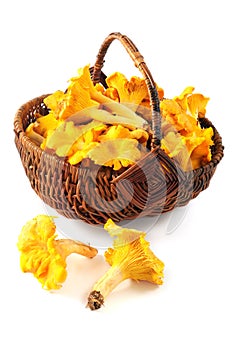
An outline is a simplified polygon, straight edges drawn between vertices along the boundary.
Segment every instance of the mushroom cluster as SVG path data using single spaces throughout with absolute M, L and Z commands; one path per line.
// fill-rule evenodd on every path
M 26 135 L 44 150 L 66 159 L 71 165 L 79 164 L 84 158 L 89 158 L 96 164 L 111 167 L 115 170 L 132 165 L 149 152 L 152 133 L 150 128 L 151 120 L 150 99 L 145 79 L 133 76 L 129 81 L 122 73 L 117 72 L 110 75 L 106 78 L 106 87 L 98 83 L 94 85 L 91 79 L 89 65 L 79 69 L 77 76 L 70 79 L 69 85 L 65 92 L 58 90 L 43 100 L 49 111 L 48 115 L 44 116 L 37 115 L 35 122 L 30 124 L 26 130 Z M 157 85 L 162 119 L 162 133 L 161 148 L 171 157 L 177 160 L 181 167 L 186 171 L 197 168 L 211 161 L 211 151 L 213 132 L 211 127 L 205 129 L 201 128 L 199 119 L 205 116 L 208 99 L 201 94 L 194 93 L 194 87 L 188 87 L 178 96 L 171 99 L 164 98 L 164 90 Z

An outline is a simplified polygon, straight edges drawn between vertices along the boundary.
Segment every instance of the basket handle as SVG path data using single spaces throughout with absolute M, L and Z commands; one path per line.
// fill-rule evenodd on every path
M 134 44 L 127 36 L 122 34 L 118 32 L 113 32 L 105 39 L 99 50 L 95 64 L 93 68 L 92 78 L 93 84 L 100 83 L 101 71 L 104 64 L 104 58 L 107 51 L 111 43 L 117 38 L 125 48 L 128 53 L 132 59 L 137 69 L 139 69 L 143 76 L 147 85 L 148 90 L 150 98 L 150 102 L 152 115 L 152 124 L 151 122 L 152 135 L 151 148 L 153 149 L 160 145 L 161 139 L 161 125 L 160 102 L 157 90 L 156 85 L 150 72 L 145 62 L 143 57 L 140 53 L 137 48 Z

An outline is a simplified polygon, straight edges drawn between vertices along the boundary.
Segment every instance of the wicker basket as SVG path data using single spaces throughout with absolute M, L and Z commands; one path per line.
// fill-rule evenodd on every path
M 86 159 L 78 166 L 71 165 L 63 159 L 59 158 L 44 151 L 29 139 L 25 134 L 25 130 L 30 123 L 34 122 L 37 114 L 46 115 L 48 110 L 43 102 L 46 95 L 35 98 L 21 106 L 17 112 L 14 121 L 15 143 L 27 176 L 33 189 L 44 202 L 66 217 L 76 219 L 80 219 L 90 224 L 104 224 L 109 217 L 116 222 L 141 216 L 154 216 L 171 210 L 176 207 L 185 205 L 202 191 L 207 188 L 218 164 L 223 156 L 223 149 L 221 137 L 210 121 L 205 118 L 199 118 L 202 129 L 211 126 L 214 131 L 212 151 L 212 159 L 207 165 L 191 171 L 184 172 L 176 162 L 168 156 L 160 147 L 161 133 L 161 126 L 160 103 L 156 87 L 151 74 L 142 56 L 129 38 L 119 33 L 112 33 L 104 41 L 97 56 L 97 60 L 91 71 L 91 76 L 94 84 L 100 82 L 105 86 L 105 76 L 102 70 L 105 55 L 108 48 L 114 39 L 118 39 L 122 44 L 145 79 L 150 97 L 152 120 L 151 125 L 152 135 L 150 147 L 150 152 L 134 165 L 129 168 L 116 171 L 109 167 L 94 165 L 92 161 Z

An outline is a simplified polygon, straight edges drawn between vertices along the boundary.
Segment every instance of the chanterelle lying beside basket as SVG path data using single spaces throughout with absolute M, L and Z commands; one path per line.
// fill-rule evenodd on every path
M 99 51 L 95 65 L 90 69 L 88 65 L 80 69 L 77 76 L 71 79 L 66 92 L 58 91 L 52 94 L 40 96 L 26 103 L 19 108 L 14 120 L 15 142 L 25 170 L 32 187 L 44 202 L 68 218 L 81 219 L 90 224 L 105 224 L 109 218 L 116 222 L 141 216 L 152 216 L 169 211 L 176 207 L 185 205 L 202 191 L 207 188 L 218 164 L 223 156 L 222 140 L 216 129 L 205 116 L 208 99 L 201 94 L 193 92 L 194 88 L 188 87 L 179 96 L 172 99 L 165 98 L 163 90 L 156 85 L 148 68 L 138 50 L 129 38 L 119 33 L 112 33 L 104 41 Z M 123 74 L 116 72 L 107 77 L 101 71 L 108 47 L 114 39 L 118 39 L 123 45 L 142 74 L 142 78 L 132 77 L 129 81 Z

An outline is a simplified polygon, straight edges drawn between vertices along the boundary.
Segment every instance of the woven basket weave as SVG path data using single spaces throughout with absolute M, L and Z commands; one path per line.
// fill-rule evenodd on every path
M 160 147 L 161 135 L 161 126 L 160 103 L 153 78 L 141 54 L 129 38 L 119 33 L 112 33 L 104 41 L 99 51 L 95 65 L 90 70 L 93 84 L 100 82 L 105 86 L 105 76 L 102 70 L 105 55 L 113 40 L 117 39 L 121 42 L 146 81 L 150 98 L 152 119 L 151 124 L 152 135 L 151 139 L 150 150 L 145 156 L 134 165 L 127 169 L 123 168 L 119 171 L 114 171 L 111 167 L 98 166 L 88 159 L 83 160 L 81 165 L 71 165 L 63 159 L 50 154 L 40 148 L 25 135 L 25 130 L 30 123 L 34 122 L 37 114 L 45 115 L 49 112 L 43 101 L 47 95 L 40 96 L 26 103 L 19 108 L 14 119 L 15 143 L 21 158 L 24 169 L 32 187 L 44 202 L 53 208 L 59 213 L 68 218 L 79 219 L 91 224 L 104 224 L 109 217 L 116 222 L 141 216 L 154 216 L 171 210 L 176 207 L 184 206 L 202 191 L 207 188 L 219 162 L 223 156 L 223 149 L 222 140 L 216 129 L 208 119 L 204 118 L 199 119 L 202 128 L 212 127 L 214 131 L 211 161 L 207 165 L 191 171 L 184 172 L 176 162 L 168 156 Z

